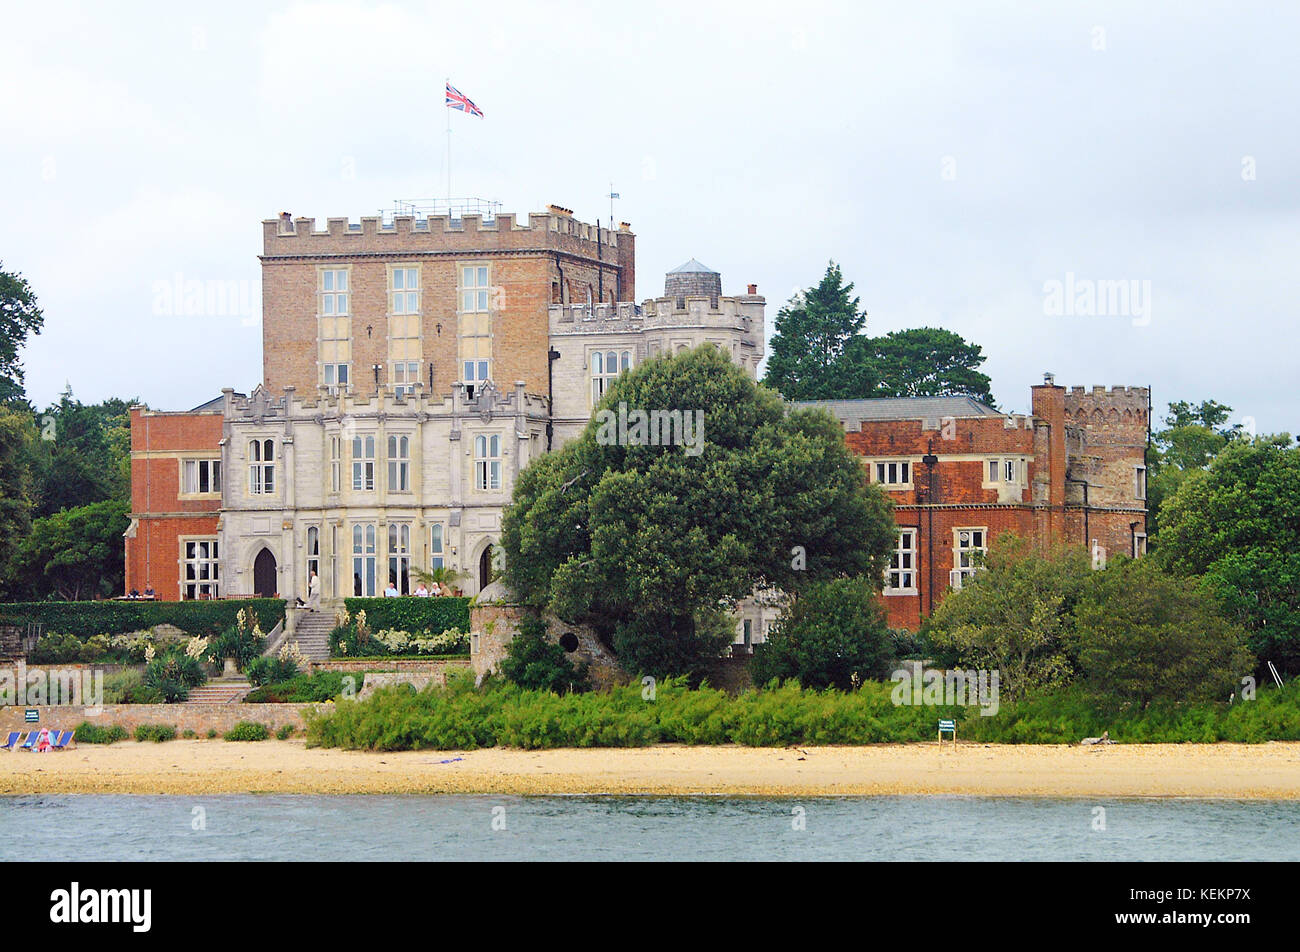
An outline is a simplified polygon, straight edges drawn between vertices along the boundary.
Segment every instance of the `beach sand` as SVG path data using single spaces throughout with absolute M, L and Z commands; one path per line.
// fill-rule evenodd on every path
M 376 793 L 844 795 L 949 794 L 1000 796 L 1090 796 L 1300 798 L 1300 743 L 1185 745 L 1116 745 L 1098 748 L 964 744 L 939 750 L 934 744 L 791 748 L 696 747 L 665 745 L 640 749 L 484 750 L 464 752 L 429 751 L 376 753 L 306 748 L 301 740 L 242 743 L 219 740 L 179 740 L 161 743 L 127 741 L 109 746 L 86 745 L 62 753 L 0 753 L 0 794 L 65 793 L 207 794 L 260 792 L 337 794 Z

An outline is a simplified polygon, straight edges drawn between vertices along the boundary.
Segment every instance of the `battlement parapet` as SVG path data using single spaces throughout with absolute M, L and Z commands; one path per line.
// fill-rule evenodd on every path
M 580 332 L 585 330 L 607 332 L 633 332 L 661 327 L 708 325 L 750 331 L 756 318 L 761 319 L 764 300 L 757 296 L 722 297 L 715 300 L 701 296 L 682 299 L 667 297 L 648 300 L 639 306 L 629 302 L 548 306 L 550 325 L 557 332 Z
M 1088 389 L 1081 386 L 1074 386 L 1065 393 L 1064 408 L 1067 420 L 1071 420 L 1080 425 L 1092 426 L 1103 423 L 1139 425 L 1144 429 L 1147 423 L 1150 393 L 1149 388 L 1124 386 L 1105 387 L 1099 385 Z
M 294 388 L 286 386 L 284 396 L 274 397 L 260 387 L 249 397 L 232 396 L 228 401 L 225 417 L 228 422 L 239 424 L 275 424 L 312 420 L 317 422 L 377 416 L 392 419 L 440 417 L 447 418 L 514 416 L 521 408 L 524 415 L 541 418 L 547 416 L 548 400 L 545 395 L 526 392 L 521 382 L 505 392 L 491 386 L 471 400 L 466 398 L 465 385 L 458 382 L 452 385 L 453 392 L 427 397 L 422 385 L 417 385 L 415 393 L 399 397 L 391 390 L 363 393 L 343 391 L 322 386 L 316 394 L 303 398 L 294 393 Z
M 585 253 L 594 253 L 599 246 L 617 251 L 620 241 L 630 243 L 635 238 L 629 227 L 611 229 L 579 221 L 566 211 L 553 206 L 551 210 L 527 214 L 525 223 L 510 212 L 489 217 L 473 212 L 454 217 L 446 214 L 419 216 L 398 214 L 387 220 L 382 216 L 364 216 L 355 222 L 343 217 L 328 217 L 324 228 L 317 228 L 317 218 L 284 216 L 263 221 L 265 257 L 329 254 L 491 249 L 495 245 L 506 251 L 522 243 L 547 247 L 575 244 Z

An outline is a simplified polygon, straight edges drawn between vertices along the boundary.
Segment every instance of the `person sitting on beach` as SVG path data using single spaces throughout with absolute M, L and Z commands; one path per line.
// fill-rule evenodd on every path
M 389 585 L 384 593 L 384 597 L 399 597 L 399 593 L 394 582 L 390 581 Z
M 429 597 L 430 593 L 423 582 L 420 582 L 417 587 L 414 593 L 415 597 Z
M 34 748 L 36 752 L 47 752 L 51 747 L 48 728 L 42 728 L 39 733 L 37 742 Z

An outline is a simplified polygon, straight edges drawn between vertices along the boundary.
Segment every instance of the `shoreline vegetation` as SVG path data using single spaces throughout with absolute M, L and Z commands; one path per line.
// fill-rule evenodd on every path
M 178 739 L 164 743 L 126 741 L 107 747 L 88 746 L 53 755 L 14 754 L 0 775 L 0 795 L 81 794 L 209 795 L 224 794 L 455 794 L 474 795 L 813 796 L 1174 797 L 1246 799 L 1300 799 L 1300 743 L 1079 746 L 1043 745 L 988 745 L 961 741 L 956 748 L 935 743 L 849 747 L 771 748 L 663 745 L 634 749 L 595 749 L 366 752 L 306 747 L 299 739 L 230 744 L 222 740 Z
M 1016 701 L 1004 700 L 995 716 L 982 716 L 980 706 L 896 704 L 892 686 L 871 681 L 852 692 L 806 690 L 793 683 L 734 695 L 704 686 L 693 689 L 675 678 L 658 683 L 651 698 L 641 683 L 594 692 L 560 694 L 495 682 L 477 690 L 466 678 L 451 677 L 445 687 L 430 686 L 419 692 L 406 685 L 382 689 L 364 701 L 340 702 L 327 711 L 307 714 L 307 744 L 358 750 L 469 750 L 492 747 L 531 749 L 648 746 L 667 743 L 764 747 L 909 743 L 934 740 L 939 718 L 955 719 L 960 739 L 981 743 L 1070 744 L 1107 732 L 1117 744 L 1300 741 L 1300 681 L 1281 689 L 1262 689 L 1253 701 L 1153 704 L 1144 708 L 1096 698 L 1075 687 Z

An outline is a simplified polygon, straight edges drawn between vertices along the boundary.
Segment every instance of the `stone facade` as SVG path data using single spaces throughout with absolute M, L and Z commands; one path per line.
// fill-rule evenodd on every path
M 531 461 L 582 432 L 602 391 L 617 373 L 656 356 L 711 342 L 754 376 L 764 350 L 764 300 L 752 285 L 744 296 L 667 296 L 635 305 L 635 236 L 624 222 L 617 231 L 579 222 L 568 209 L 552 206 L 520 223 L 511 215 L 460 217 L 331 219 L 318 231 L 314 219 L 286 216 L 263 222 L 263 382 L 247 397 L 230 390 L 198 412 L 165 415 L 174 435 L 159 457 L 157 413 L 133 416 L 132 433 L 142 461 L 157 457 L 174 471 L 182 455 L 218 459 L 223 477 L 220 495 L 204 500 L 202 523 L 162 522 L 167 513 L 185 515 L 174 482 L 138 470 L 128 546 L 128 587 L 150 572 L 142 564 L 132 570 L 141 524 L 175 532 L 152 547 L 150 559 L 178 582 L 155 587 L 161 598 L 194 597 L 181 590 L 184 575 L 197 571 L 183 558 L 184 538 L 205 537 L 221 597 L 259 595 L 306 599 L 310 570 L 317 570 L 326 608 L 353 594 L 380 595 L 390 580 L 405 594 L 412 588 L 408 569 L 441 566 L 462 572 L 461 589 L 473 595 L 488 581 L 502 514 L 518 474 Z M 485 356 L 489 379 L 463 358 L 468 347 Z M 721 291 L 720 276 L 710 271 L 705 292 Z

